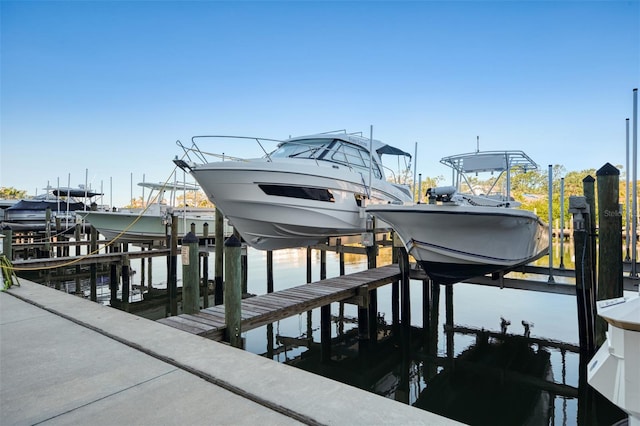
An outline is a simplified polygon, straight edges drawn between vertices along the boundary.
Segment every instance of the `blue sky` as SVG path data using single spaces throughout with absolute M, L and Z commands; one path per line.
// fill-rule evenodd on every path
M 633 92 L 640 82 L 640 1 L 292 1 L 227 2 L 119 1 L 0 1 L 1 95 L 0 185 L 41 193 L 47 183 L 84 184 L 87 169 L 90 186 L 100 190 L 101 183 L 109 201 L 109 185 L 112 180 L 114 205 L 124 205 L 130 197 L 130 181 L 165 181 L 173 169 L 172 157 L 181 153 L 174 141 L 186 142 L 195 134 L 229 134 L 279 138 L 338 129 L 368 133 L 372 124 L 374 137 L 412 153 L 418 142 L 418 172 L 425 176 L 450 175 L 438 161 L 444 156 L 473 151 L 479 134 L 481 149 L 522 149 L 543 167 L 559 163 L 569 171 L 600 167 L 607 162 L 625 165 L 625 118 L 632 118 Z M 208 150 L 240 156 L 258 154 L 251 145 L 211 146 Z

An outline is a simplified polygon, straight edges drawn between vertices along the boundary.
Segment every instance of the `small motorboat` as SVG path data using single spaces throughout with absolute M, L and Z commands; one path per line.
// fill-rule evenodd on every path
M 537 164 L 521 151 L 479 151 L 444 158 L 440 161 L 454 170 L 454 186 L 431 188 L 426 192 L 430 202 L 405 205 L 377 205 L 367 207 L 367 212 L 390 224 L 403 242 L 407 250 L 434 281 L 444 284 L 456 283 L 479 275 L 503 273 L 530 262 L 546 254 L 548 247 L 548 228 L 537 215 L 530 211 L 519 209 L 520 203 L 514 200 L 510 195 L 511 173 L 536 170 Z M 497 173 L 490 188 L 477 188 L 466 174 L 481 172 Z M 470 192 L 461 192 L 464 185 Z

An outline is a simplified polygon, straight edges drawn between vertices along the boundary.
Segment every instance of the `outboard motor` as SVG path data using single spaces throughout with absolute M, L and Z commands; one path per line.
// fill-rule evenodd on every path
M 435 201 L 446 202 L 450 202 L 452 197 L 456 193 L 456 188 L 452 186 L 447 186 L 441 187 L 428 188 L 426 194 L 428 198 L 430 203 L 432 203 Z

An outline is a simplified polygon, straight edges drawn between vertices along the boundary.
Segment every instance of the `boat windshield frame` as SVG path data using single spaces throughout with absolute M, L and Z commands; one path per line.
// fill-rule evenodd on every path
M 440 160 L 441 163 L 451 168 L 453 172 L 452 182 L 459 192 L 462 178 L 475 196 L 476 194 L 472 184 L 467 177 L 468 173 L 499 172 L 487 194 L 491 194 L 502 176 L 506 174 L 506 184 L 505 195 L 506 199 L 510 199 L 511 195 L 511 174 L 517 172 L 524 172 L 536 170 L 539 168 L 538 164 L 522 151 L 518 150 L 507 150 L 503 151 L 478 151 L 471 153 L 460 154 L 452 156 L 444 157 Z
M 278 158 L 284 158 L 307 159 L 318 161 L 323 161 L 343 165 L 353 170 L 364 173 L 369 173 L 369 151 L 363 147 L 338 138 L 316 138 L 310 137 L 305 139 L 288 140 L 280 143 L 276 149 L 267 156 L 271 159 Z M 377 180 L 386 178 L 379 160 L 377 152 L 372 158 L 373 162 L 372 174 Z

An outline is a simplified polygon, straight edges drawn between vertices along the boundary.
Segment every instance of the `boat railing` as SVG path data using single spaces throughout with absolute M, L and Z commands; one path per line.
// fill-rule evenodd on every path
M 304 147 L 305 150 L 295 153 L 295 158 L 302 158 L 312 160 L 319 166 L 323 163 L 333 163 L 345 166 L 354 172 L 369 173 L 369 156 L 346 152 L 341 145 L 333 148 L 326 146 L 311 146 L 307 143 L 298 142 L 294 140 L 287 140 L 286 145 Z M 267 161 L 272 162 L 277 148 L 270 151 L 266 148 L 267 143 L 275 143 L 279 145 L 285 141 L 275 139 L 241 136 L 219 135 L 193 136 L 191 146 L 186 146 L 179 140 L 175 143 L 185 152 L 184 156 L 190 162 L 208 163 L 212 157 L 220 161 L 250 161 L 249 159 L 211 152 L 202 150 L 198 144 L 197 139 L 209 138 L 249 140 L 258 143 Z M 376 153 L 374 160 L 374 176 L 378 179 L 386 179 L 400 185 L 399 177 L 394 170 L 380 162 Z M 321 134 L 342 134 L 358 136 L 354 133 L 348 133 L 344 130 L 319 133 Z
M 202 150 L 196 141 L 198 139 L 208 138 L 249 140 L 257 143 L 269 161 L 271 160 L 269 156 L 270 152 L 265 147 L 265 142 L 274 143 L 279 143 L 283 141 L 273 139 L 243 136 L 223 135 L 202 135 L 198 136 L 193 136 L 191 146 L 186 146 L 179 140 L 175 143 L 184 151 L 184 155 L 190 162 L 196 162 L 207 163 L 209 158 L 214 158 L 219 159 L 222 161 L 250 161 L 247 159 L 228 155 L 224 153 L 221 154 Z

